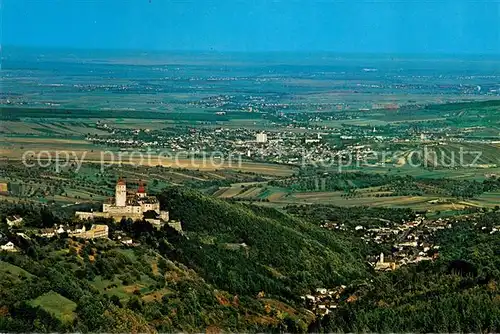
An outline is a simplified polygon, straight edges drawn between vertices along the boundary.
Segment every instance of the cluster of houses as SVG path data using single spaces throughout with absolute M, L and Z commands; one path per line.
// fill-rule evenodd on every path
M 66 234 L 71 237 L 76 237 L 86 239 L 108 238 L 109 232 L 109 227 L 106 225 L 93 224 L 88 231 L 83 224 L 72 227 L 65 225 L 54 226 L 53 228 L 46 228 L 33 231 L 30 235 L 46 238 L 50 238 Z M 0 251 L 12 252 L 16 252 L 19 250 L 14 243 L 0 235 Z M 8 222 L 12 222 L 12 217 L 7 217 L 7 223 L 10 228 L 15 227 L 20 227 L 20 222 L 13 225 Z M 16 235 L 28 240 L 31 238 L 23 232 L 17 232 Z M 22 222 L 22 218 L 19 216 L 15 216 L 17 221 Z
M 156 130 L 147 131 L 138 129 L 111 129 L 107 124 L 105 129 L 109 134 L 88 136 L 86 140 L 98 145 L 115 146 L 123 148 L 153 148 L 158 150 L 163 148 L 170 152 L 178 152 L 188 154 L 197 154 L 216 153 L 228 159 L 236 159 L 241 156 L 251 160 L 290 164 L 295 164 L 321 162 L 336 162 L 348 157 L 353 157 L 359 161 L 364 161 L 372 155 L 373 151 L 368 145 L 350 144 L 343 148 L 337 148 L 321 137 L 326 134 L 333 135 L 318 128 L 306 134 L 288 129 L 281 129 L 271 133 L 267 133 L 251 129 L 238 128 L 196 129 L 187 129 L 183 132 L 179 131 L 166 135 L 164 131 Z M 355 139 L 348 136 L 343 136 L 335 131 L 334 136 L 339 136 L 343 139 Z M 96 125 L 102 127 L 101 123 Z
M 344 292 L 346 288 L 345 284 L 333 289 L 319 288 L 316 289 L 313 294 L 308 294 L 300 297 L 304 302 L 306 308 L 314 313 L 318 316 L 323 316 L 329 314 L 332 310 L 337 308 Z M 349 302 L 349 299 L 346 301 Z
M 368 227 L 360 224 L 351 229 L 343 223 L 325 222 L 321 226 L 330 230 L 347 231 L 351 230 L 361 238 L 366 244 L 370 243 L 392 245 L 392 250 L 390 254 L 383 254 L 371 256 L 366 260 L 376 271 L 387 271 L 394 270 L 401 266 L 422 261 L 430 261 L 436 259 L 439 255 L 439 245 L 434 244 L 433 237 L 436 231 L 452 227 L 452 221 L 449 219 L 426 220 L 424 216 L 417 214 L 414 220 L 408 221 L 404 221 L 400 224 L 396 224 L 388 220 L 378 219 L 383 223 L 385 222 L 384 226 Z
M 433 237 L 436 231 L 452 227 L 451 221 L 447 219 L 427 220 L 420 216 L 413 221 L 405 223 L 392 229 L 381 228 L 375 236 L 373 234 L 364 236 L 365 241 L 369 238 L 377 243 L 393 243 L 392 253 L 385 256 L 382 252 L 379 256 L 372 256 L 367 261 L 378 271 L 383 271 L 394 270 L 398 267 L 413 263 L 417 263 L 423 261 L 431 261 L 436 259 L 439 255 L 439 245 L 434 244 Z
M 31 230 L 30 235 L 45 238 L 61 237 L 62 236 L 73 237 L 91 240 L 102 238 L 109 238 L 109 229 L 108 225 L 100 224 L 92 224 L 88 230 L 83 223 L 72 226 L 66 225 L 56 225 L 51 228 L 46 228 L 35 230 Z M 133 247 L 139 245 L 138 243 L 134 241 L 123 231 L 116 231 L 113 240 L 127 246 Z M 0 251 L 12 252 L 16 252 L 19 250 L 14 243 L 1 235 L 0 236 Z M 183 234 L 181 223 L 174 221 L 170 221 L 168 225 L 177 230 L 181 234 Z M 15 234 L 25 239 L 30 239 L 30 237 L 22 232 L 18 232 Z
M 49 238 L 66 233 L 68 236 L 89 239 L 104 238 L 108 238 L 109 231 L 109 227 L 106 225 L 100 225 L 96 224 L 92 225 L 90 229 L 86 230 L 85 226 L 83 224 L 72 227 L 60 225 L 52 228 L 41 229 L 37 235 L 41 237 Z

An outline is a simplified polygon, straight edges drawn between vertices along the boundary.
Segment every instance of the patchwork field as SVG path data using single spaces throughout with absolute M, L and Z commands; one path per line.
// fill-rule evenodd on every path
M 22 161 L 23 157 L 32 158 L 31 162 L 36 161 L 40 156 L 40 160 L 45 163 L 49 158 L 53 161 L 59 156 L 60 161 L 66 162 L 67 156 L 72 161 L 100 164 L 106 167 L 113 165 L 154 166 L 173 167 L 173 168 L 209 171 L 213 171 L 226 169 L 259 174 L 277 176 L 288 176 L 294 174 L 294 170 L 293 166 L 244 161 L 216 159 L 180 158 L 172 158 L 152 153 L 144 152 L 141 157 L 137 152 L 133 153 L 121 151 L 106 150 L 94 147 L 84 141 L 78 140 L 60 140 L 58 143 L 48 139 L 15 139 L 9 138 L 0 144 L 0 160 L 7 160 Z
M 357 191 L 354 197 L 349 196 L 343 191 L 307 192 L 294 192 L 284 188 L 263 186 L 242 188 L 234 185 L 235 186 L 220 188 L 213 196 L 220 198 L 257 203 L 261 205 L 270 205 L 276 207 L 282 207 L 293 204 L 320 204 L 340 206 L 372 206 L 401 208 L 406 207 L 416 210 L 426 210 L 430 212 L 440 212 L 454 210 L 463 210 L 467 208 L 480 207 L 494 208 L 495 206 L 500 205 L 500 192 L 488 192 L 469 200 L 463 200 L 447 196 L 426 195 L 418 196 L 395 196 L 389 191 L 380 191 L 375 188 L 368 188 Z

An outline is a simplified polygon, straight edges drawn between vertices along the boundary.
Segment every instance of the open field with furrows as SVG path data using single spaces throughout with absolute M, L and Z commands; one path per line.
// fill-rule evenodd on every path
M 222 187 L 214 193 L 213 192 L 212 196 L 225 199 L 236 199 L 244 201 L 246 200 L 251 201 L 258 201 L 263 200 L 272 202 L 277 201 L 281 199 L 289 193 L 287 190 L 281 188 L 273 187 L 266 186 L 265 183 L 260 186 L 252 186 L 252 184 L 247 185 L 241 184 L 232 184 L 231 187 Z
M 500 192 L 488 192 L 478 196 L 477 200 L 473 201 L 476 203 L 487 206 L 496 206 L 496 205 L 500 206 Z
M 78 108 L 36 108 L 12 107 L 0 106 L 0 116 L 2 120 L 16 122 L 20 121 L 25 122 L 82 122 L 86 124 L 94 124 L 97 120 L 113 123 L 126 123 L 144 125 L 150 123 L 157 123 L 196 124 L 200 122 L 225 122 L 241 120 L 243 122 L 248 122 L 253 121 L 258 122 L 263 119 L 261 113 L 244 111 L 229 111 L 224 115 L 217 115 L 216 112 L 221 110 L 218 108 L 203 108 L 182 104 L 180 105 L 174 105 L 166 110 L 160 110 L 156 111 L 150 110 L 136 110 L 132 108 L 114 109 Z
M 243 191 L 243 192 L 237 195 L 236 194 L 236 198 L 245 199 L 249 199 L 258 198 L 260 194 L 261 194 L 263 190 L 262 188 L 253 187 Z
M 20 180 L 18 183 L 10 182 L 9 185 L 12 188 L 7 197 L 25 200 L 32 200 L 44 202 L 49 201 L 54 201 L 60 203 L 72 203 L 84 201 L 102 201 L 109 197 L 99 193 L 103 190 L 98 187 L 87 187 L 76 185 L 63 185 L 59 188 L 55 189 L 54 185 L 41 179 L 37 184 L 23 183 Z
M 318 192 L 314 193 L 294 193 L 283 199 L 278 201 L 282 203 L 323 204 L 329 204 L 341 206 L 375 206 L 398 207 L 408 207 L 417 210 L 442 211 L 453 210 L 461 210 L 470 207 L 493 207 L 500 204 L 500 193 L 485 193 L 473 199 L 463 200 L 451 197 L 442 197 L 433 195 L 415 196 L 399 196 L 377 197 L 378 193 L 373 193 L 368 196 L 358 195 L 360 196 L 347 198 L 342 196 L 344 192 Z
M 490 144 L 484 143 L 442 143 L 426 147 L 429 151 L 427 160 L 429 166 L 437 165 L 440 166 L 449 166 L 461 168 L 493 168 L 500 165 L 500 150 L 496 147 Z
M 431 212 L 458 210 L 475 207 L 489 207 L 491 208 L 500 203 L 500 196 L 496 195 L 491 197 L 487 201 L 482 198 L 471 200 L 460 200 L 453 198 L 443 198 L 436 196 L 402 196 L 380 197 L 363 197 L 347 198 L 341 197 L 341 194 L 332 192 L 326 193 L 300 193 L 287 196 L 276 201 L 272 201 L 267 204 L 278 206 L 284 206 L 290 204 L 324 204 L 340 206 L 364 206 L 379 207 L 410 208 L 414 210 L 427 210 Z
M 21 161 L 25 157 L 32 158 L 31 163 L 36 162 L 39 155 L 42 161 L 46 161 L 49 154 L 54 160 L 58 153 L 61 160 L 65 161 L 67 153 L 71 159 L 89 163 L 103 164 L 105 166 L 120 165 L 118 164 L 129 165 L 158 166 L 208 171 L 224 170 L 224 169 L 275 176 L 287 176 L 292 175 L 294 171 L 292 166 L 245 161 L 217 159 L 211 160 L 209 159 L 205 160 L 197 158 L 181 158 L 167 157 L 153 154 L 149 155 L 146 151 L 141 155 L 136 152 L 103 150 L 102 148 L 97 148 L 84 141 L 78 140 L 61 140 L 60 143 L 53 142 L 48 138 L 31 140 L 25 139 L 20 140 L 16 139 L 9 139 L 0 144 L 0 159 L 7 160 Z
M 74 121 L 56 120 L 47 120 L 33 120 L 13 121 L 5 120 L 0 123 L 0 134 L 8 136 L 19 135 L 17 136 L 28 135 L 62 137 L 69 137 L 86 136 L 87 134 L 100 135 L 107 135 L 108 132 L 95 128 L 95 123 L 87 119 Z
M 96 128 L 96 122 L 104 123 L 114 128 L 123 129 L 141 129 L 158 130 L 175 127 L 179 125 L 188 125 L 208 128 L 218 126 L 222 126 L 230 128 L 271 128 L 273 124 L 268 120 L 252 117 L 247 119 L 243 118 L 233 119 L 215 119 L 207 123 L 202 120 L 186 120 L 152 119 L 144 120 L 136 118 L 87 118 L 75 119 L 70 121 L 56 118 L 52 119 L 28 119 L 21 121 L 12 121 L 6 120 L 1 122 L 0 129 L 0 134 L 9 135 L 51 135 L 55 137 L 76 136 L 84 136 L 88 134 L 109 135 L 106 131 Z M 212 114 L 206 114 L 211 116 Z M 381 123 L 381 121 L 376 122 Z
M 386 169 L 396 169 L 407 168 L 432 170 L 439 169 L 444 171 L 449 170 L 486 169 L 500 167 L 500 149 L 493 144 L 487 143 L 440 142 L 430 142 L 426 143 L 416 142 L 410 142 L 396 145 L 392 144 L 382 144 L 372 147 L 375 153 L 367 156 L 365 161 L 353 162 L 352 164 L 363 168 L 367 168 L 379 166 Z M 348 167 L 341 166 L 341 168 L 347 169 Z
M 2 199 L 41 202 L 45 203 L 54 201 L 62 205 L 86 202 L 101 202 L 113 196 L 117 177 L 123 177 L 127 182 L 130 191 L 136 189 L 139 183 L 143 181 L 149 193 L 159 193 L 169 186 L 186 185 L 202 189 L 209 189 L 213 192 L 217 190 L 217 185 L 230 184 L 234 181 L 238 192 L 246 190 L 241 187 L 242 185 L 247 188 L 251 185 L 260 184 L 266 178 L 250 173 L 243 173 L 232 170 L 202 171 L 203 170 L 180 169 L 157 167 L 124 165 L 121 167 L 114 165 L 102 171 L 98 164 L 85 163 L 77 170 L 70 166 L 62 168 L 59 172 L 55 170 L 54 166 L 26 168 L 20 161 L 3 161 L 3 170 L 0 176 L 0 183 L 5 184 L 7 190 L 0 195 Z M 225 189 L 221 188 L 220 193 Z
M 65 146 L 82 146 L 91 147 L 92 144 L 82 139 L 74 139 L 70 138 L 66 139 L 62 138 L 54 138 L 38 136 L 39 137 L 6 137 L 2 138 L 2 146 L 6 146 L 11 145 L 15 149 L 17 145 L 27 145 L 28 147 L 37 146 L 41 146 L 46 147 L 50 150 L 51 146 L 54 149 L 60 145 Z
M 239 187 L 225 187 L 223 188 L 222 188 L 218 191 L 216 196 L 220 198 L 226 198 L 224 199 L 232 198 L 239 195 L 241 193 L 245 191 L 243 188 Z
M 369 118 L 365 119 L 360 118 L 360 119 L 337 120 L 326 121 L 312 122 L 311 123 L 312 125 L 319 126 L 326 126 L 336 128 L 340 128 L 344 125 L 361 126 L 368 126 L 372 127 L 377 126 L 384 126 L 388 124 L 390 124 L 389 123 L 382 120 L 371 119 Z
M 292 192 L 284 188 L 264 186 L 258 187 L 248 187 L 242 188 L 234 184 L 232 187 L 223 187 L 213 194 L 214 197 L 244 201 L 257 202 L 263 205 L 270 205 L 276 207 L 281 207 L 292 204 L 326 204 L 340 206 L 361 206 L 400 207 L 407 207 L 417 210 L 427 210 L 432 212 L 456 210 L 461 210 L 474 207 L 487 207 L 492 208 L 500 204 L 500 192 L 488 192 L 471 199 L 464 200 L 452 197 L 435 195 L 409 196 L 392 196 L 392 191 L 382 191 L 377 187 L 367 188 L 356 191 L 355 196 L 348 196 L 344 191 L 310 192 Z
M 472 168 L 474 167 L 459 169 L 429 169 L 417 167 L 405 166 L 398 167 L 390 166 L 364 166 L 358 167 L 354 166 L 352 167 L 346 167 L 341 169 L 342 172 L 358 172 L 382 174 L 395 175 L 403 176 L 404 175 L 408 175 L 421 178 L 451 178 L 481 181 L 487 178 L 487 175 L 494 174 L 500 175 L 500 167 L 482 168 Z M 336 172 L 339 169 L 333 167 L 325 171 Z

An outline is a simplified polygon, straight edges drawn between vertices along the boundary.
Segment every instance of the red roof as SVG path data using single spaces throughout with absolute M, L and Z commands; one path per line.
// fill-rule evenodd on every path
M 117 183 L 117 185 L 126 185 L 125 180 L 124 182 L 123 178 L 120 178 Z
M 142 181 L 140 181 L 139 184 L 138 188 L 137 193 L 145 193 L 145 187 Z

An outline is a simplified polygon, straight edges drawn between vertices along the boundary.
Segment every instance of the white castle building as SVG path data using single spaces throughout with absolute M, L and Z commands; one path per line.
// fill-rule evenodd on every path
M 142 183 L 139 186 L 136 192 L 128 195 L 126 184 L 124 180 L 120 178 L 117 183 L 115 189 L 115 197 L 104 203 L 103 202 L 102 212 L 76 212 L 76 216 L 81 219 L 87 219 L 97 217 L 113 218 L 116 222 L 124 218 L 130 218 L 135 220 L 143 218 L 145 213 L 148 212 L 150 216 L 156 214 L 158 221 L 168 222 L 169 218 L 169 214 L 168 211 L 161 211 L 158 199 L 154 196 L 148 196 Z

